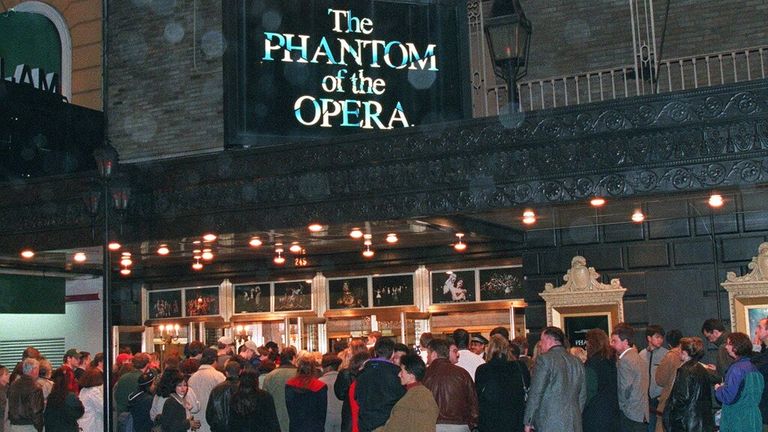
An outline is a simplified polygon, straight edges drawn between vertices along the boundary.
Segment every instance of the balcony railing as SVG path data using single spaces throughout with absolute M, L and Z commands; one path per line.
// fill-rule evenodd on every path
M 766 65 L 768 53 L 768 45 L 737 50 L 663 60 L 655 71 L 641 71 L 634 65 L 629 65 L 577 74 L 522 82 L 518 84 L 521 111 L 530 111 L 576 105 L 593 102 L 610 100 L 634 96 L 669 92 L 752 80 L 766 77 Z M 506 97 L 506 86 L 501 85 L 487 88 L 488 93 L 503 101 Z

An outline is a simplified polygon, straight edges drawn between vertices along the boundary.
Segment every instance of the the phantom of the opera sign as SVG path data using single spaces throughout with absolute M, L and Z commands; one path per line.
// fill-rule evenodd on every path
M 228 145 L 267 146 L 290 141 L 332 137 L 356 133 L 393 130 L 464 118 L 467 107 L 468 90 L 466 47 L 466 25 L 458 1 L 371 1 L 312 1 L 302 0 L 280 1 L 251 0 L 225 2 L 225 10 L 228 46 L 225 73 Z

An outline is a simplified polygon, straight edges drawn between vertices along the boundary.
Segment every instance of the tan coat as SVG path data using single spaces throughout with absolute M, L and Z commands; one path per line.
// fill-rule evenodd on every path
M 657 410 L 663 412 L 675 381 L 676 374 L 677 370 L 683 363 L 680 357 L 680 350 L 679 346 L 670 350 L 663 358 L 656 371 L 655 380 L 657 385 L 662 386 L 662 392 L 659 398 L 659 404 Z M 655 432 L 663 432 L 662 420 L 662 416 L 658 415 Z
M 385 425 L 374 430 L 374 432 L 401 432 L 405 431 L 414 432 L 434 432 L 439 411 L 438 407 L 430 390 L 419 384 L 407 391 L 405 395 L 395 404 Z

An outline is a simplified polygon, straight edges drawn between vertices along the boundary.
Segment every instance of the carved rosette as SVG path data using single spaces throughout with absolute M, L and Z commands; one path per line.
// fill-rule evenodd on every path
M 550 283 L 545 284 L 545 290 L 539 295 L 546 301 L 547 325 L 553 325 L 553 311 L 563 307 L 572 308 L 582 306 L 604 306 L 616 307 L 617 313 L 616 321 L 623 321 L 623 297 L 627 289 L 622 287 L 619 278 L 612 279 L 609 285 L 598 281 L 599 273 L 592 267 L 588 267 L 585 258 L 581 256 L 574 256 L 571 263 L 571 267 L 563 277 L 565 284 L 556 288 Z

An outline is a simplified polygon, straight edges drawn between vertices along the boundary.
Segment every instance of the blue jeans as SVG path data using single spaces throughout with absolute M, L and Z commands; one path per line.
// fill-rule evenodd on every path
M 659 402 L 658 396 L 655 398 L 649 398 L 649 408 L 650 414 L 649 412 L 648 432 L 655 432 L 657 420 L 657 416 L 656 412 L 658 408 Z

